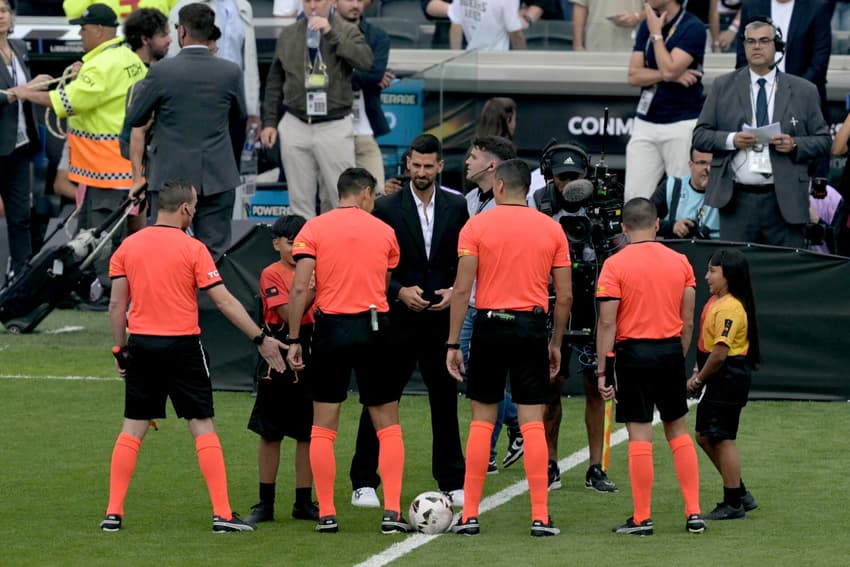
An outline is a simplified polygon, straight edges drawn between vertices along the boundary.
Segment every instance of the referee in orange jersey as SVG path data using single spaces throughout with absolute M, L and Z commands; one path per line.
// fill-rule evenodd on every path
M 185 233 L 195 214 L 197 195 L 192 185 L 179 181 L 167 181 L 159 189 L 157 223 L 126 238 L 110 259 L 111 294 L 109 312 L 119 371 L 125 378 L 125 417 L 122 430 L 115 444 L 111 460 L 109 500 L 105 518 L 100 525 L 103 531 L 114 532 L 122 528 L 124 500 L 135 468 L 139 450 L 152 419 L 165 417 L 165 398 L 170 398 L 177 416 L 185 419 L 194 438 L 200 468 L 206 482 L 213 508 L 213 532 L 252 531 L 254 527 L 233 513 L 229 503 L 224 459 L 213 421 L 213 399 L 206 355 L 199 339 L 197 289 L 204 290 L 228 319 L 258 346 L 260 353 L 274 370 L 283 371 L 285 367 L 280 352 L 284 345 L 269 336 L 256 325 L 240 303 L 227 290 L 205 245 Z
M 496 166 L 493 193 L 497 206 L 470 219 L 460 233 L 458 246 L 460 257 L 451 306 L 447 361 L 448 370 L 459 382 L 464 369 L 459 340 L 473 282 L 477 278 L 476 304 L 478 314 L 474 323 L 469 358 L 467 394 L 471 401 L 472 417 L 466 451 L 465 502 L 461 519 L 452 529 L 455 533 L 472 536 L 480 532 L 478 518 L 480 502 L 489 461 L 490 442 L 498 412 L 498 404 L 503 400 L 507 375 L 510 375 L 512 396 L 518 407 L 518 418 L 525 445 L 524 463 L 531 498 L 532 536 L 551 536 L 559 534 L 548 511 L 548 452 L 543 422 L 544 409 L 549 397 L 549 384 L 560 368 L 562 339 L 572 300 L 569 250 L 564 231 L 551 218 L 525 205 L 531 175 L 527 166 L 521 159 L 509 159 Z M 553 331 L 549 340 L 547 331 L 548 283 L 551 274 L 556 292 Z
M 399 263 L 399 246 L 392 228 L 373 216 L 376 179 L 363 168 L 348 168 L 340 176 L 338 182 L 339 207 L 309 220 L 293 241 L 293 257 L 296 261 L 295 275 L 290 295 L 288 361 L 294 370 L 304 368 L 299 332 L 306 305 L 309 281 L 315 270 L 315 320 L 312 344 L 311 374 L 308 380 L 314 411 L 310 450 L 310 459 L 319 506 L 319 522 L 315 529 L 321 533 L 333 533 L 339 530 L 334 501 L 336 468 L 334 445 L 339 423 L 340 406 L 345 399 L 352 369 L 356 376 L 361 403 L 368 408 L 379 440 L 378 468 L 384 483 L 384 510 L 380 531 L 386 534 L 411 532 L 412 528 L 401 516 L 400 500 L 404 462 L 404 447 L 398 414 L 399 388 L 389 388 L 384 368 L 389 330 L 387 291 L 391 271 Z
M 653 408 L 657 407 L 673 457 L 675 468 L 685 503 L 686 531 L 699 534 L 705 530 L 705 523 L 700 513 L 698 461 L 693 442 L 686 429 L 687 397 L 684 358 L 692 339 L 696 281 L 693 270 L 686 257 L 655 241 L 659 224 L 655 207 L 647 198 L 633 198 L 626 203 L 622 212 L 623 231 L 631 241 L 624 249 L 605 261 L 598 279 L 597 296 L 600 302 L 597 332 L 598 388 L 605 400 L 615 398 L 614 386 L 605 386 L 606 353 L 615 352 L 617 422 L 625 423 L 629 436 L 629 466 L 634 514 L 612 531 L 617 533 L 644 536 L 652 535 L 651 496 L 654 475 L 652 437 Z

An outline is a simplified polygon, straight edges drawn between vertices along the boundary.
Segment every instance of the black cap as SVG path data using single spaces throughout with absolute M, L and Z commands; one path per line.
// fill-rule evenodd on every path
M 75 25 L 100 25 L 108 27 L 118 27 L 119 25 L 117 17 L 114 11 L 108 5 L 96 3 L 89 6 L 79 18 L 71 19 L 68 24 Z
M 567 149 L 563 150 L 558 150 L 554 152 L 551 158 L 552 172 L 555 176 L 568 172 L 585 173 L 588 165 L 584 157 L 579 152 Z

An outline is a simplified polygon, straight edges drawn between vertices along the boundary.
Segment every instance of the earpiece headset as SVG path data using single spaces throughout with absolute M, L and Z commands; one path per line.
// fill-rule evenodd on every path
M 577 153 L 584 161 L 584 170 L 589 169 L 590 157 L 588 153 L 582 148 L 573 144 L 558 144 L 556 140 L 552 139 L 544 148 L 539 162 L 541 173 L 545 179 L 549 180 L 553 179 L 553 164 L 552 160 L 555 154 L 567 151 Z
M 773 41 L 777 52 L 784 54 L 785 47 L 785 43 L 782 31 L 769 16 L 760 16 L 753 16 L 742 29 L 741 32 L 742 41 L 746 40 L 745 31 L 747 26 L 754 22 L 760 22 L 771 26 L 775 31 Z

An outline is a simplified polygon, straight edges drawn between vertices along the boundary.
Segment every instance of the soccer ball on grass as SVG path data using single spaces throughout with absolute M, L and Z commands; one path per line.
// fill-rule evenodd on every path
M 453 516 L 451 503 L 447 496 L 439 492 L 429 491 L 418 495 L 412 502 L 409 509 L 410 522 L 417 531 L 426 534 L 438 534 L 446 531 L 451 524 Z

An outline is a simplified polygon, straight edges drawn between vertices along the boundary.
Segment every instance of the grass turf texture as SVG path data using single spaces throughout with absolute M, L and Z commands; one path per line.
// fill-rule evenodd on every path
M 404 539 L 379 534 L 380 511 L 355 509 L 349 505 L 350 487 L 347 477 L 359 409 L 355 395 L 344 405 L 337 447 L 337 507 L 342 531 L 335 535 L 316 535 L 311 522 L 291 521 L 293 442 L 286 440 L 278 485 L 277 522 L 261 525 L 257 533 L 216 535 L 211 532 L 211 509 L 186 424 L 173 418 L 160 421 L 160 431 L 150 431 L 143 445 L 126 504 L 124 530 L 110 535 L 97 530 L 107 499 L 109 458 L 121 421 L 123 390 L 120 380 L 66 381 L 44 379 L 39 376 L 114 377 L 106 314 L 57 311 L 31 336 L 0 335 L 0 374 L 31 377 L 0 379 L 0 497 L 4 520 L 0 535 L 1 563 L 11 565 L 156 565 L 280 564 L 353 565 Z M 455 564 L 522 565 L 669 565 L 686 563 L 748 565 L 772 562 L 777 565 L 842 563 L 850 552 L 843 499 L 850 488 L 843 451 L 849 406 L 839 403 L 751 402 L 742 415 L 741 447 L 745 479 L 761 506 L 742 521 L 711 523 L 708 533 L 698 536 L 685 533 L 681 498 L 662 430 L 656 427 L 654 509 L 655 535 L 648 539 L 614 535 L 609 530 L 631 513 L 626 444 L 613 447 L 610 476 L 621 488 L 619 495 L 601 495 L 582 488 L 586 463 L 561 475 L 565 488 L 550 495 L 550 509 L 563 535 L 541 541 L 529 537 L 529 502 L 525 494 L 482 516 L 482 535 L 472 539 L 445 534 L 396 562 L 415 565 Z M 231 503 L 244 517 L 257 499 L 256 436 L 244 429 L 254 399 L 243 393 L 216 393 L 216 419 L 227 462 Z M 404 507 L 418 493 L 436 488 L 430 474 L 430 432 L 426 398 L 405 397 L 401 412 L 406 444 Z M 562 458 L 584 446 L 583 399 L 566 399 L 560 453 Z M 721 481 L 705 456 L 700 452 L 703 512 L 708 512 L 721 497 Z M 522 463 L 487 478 L 485 497 L 523 478 Z M 84 325 L 84 331 L 55 334 L 45 332 L 69 325 Z M 464 439 L 469 419 L 468 403 L 460 403 Z M 501 439 L 499 461 L 504 454 L 505 441 Z

